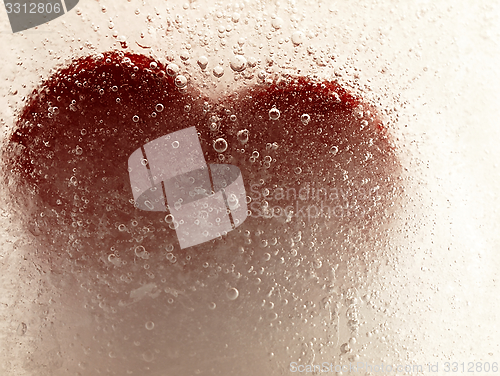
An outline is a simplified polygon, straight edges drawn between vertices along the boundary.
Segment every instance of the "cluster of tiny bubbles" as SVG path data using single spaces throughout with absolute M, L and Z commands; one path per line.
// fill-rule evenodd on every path
M 138 115 L 134 115 L 132 119 L 134 122 L 138 122 L 139 120 L 139 116 Z
M 166 72 L 168 75 L 173 77 L 178 75 L 180 71 L 180 67 L 174 63 L 169 63 L 166 68 Z
M 233 71 L 237 72 L 241 72 L 245 70 L 247 63 L 247 61 L 244 56 L 240 55 L 235 55 L 231 57 L 230 62 L 230 66 Z
M 202 70 L 205 70 L 207 68 L 208 64 L 208 58 L 206 56 L 202 56 L 198 58 L 197 62 L 199 66 Z
M 213 143 L 213 147 L 218 153 L 222 153 L 227 150 L 228 146 L 228 145 L 227 141 L 223 138 L 217 138 Z
M 302 114 L 300 120 L 301 118 L 301 122 L 305 125 L 307 125 L 310 121 L 310 115 L 308 114 Z
M 239 295 L 239 291 L 235 288 L 231 288 L 227 291 L 226 295 L 229 300 L 235 300 L 237 299 Z
M 213 75 L 218 78 L 222 77 L 224 74 L 224 70 L 222 66 L 218 65 L 217 66 L 213 68 Z
M 164 109 L 164 105 L 160 103 L 156 104 L 155 108 L 156 112 L 161 113 Z
M 247 141 L 248 143 L 249 135 L 249 131 L 246 129 L 244 129 L 237 132 L 237 138 L 240 143 L 245 144 Z
M 177 87 L 181 89 L 186 87 L 187 85 L 188 80 L 187 79 L 184 75 L 179 75 L 175 78 L 174 82 Z
M 280 116 L 280 111 L 275 107 L 274 107 L 269 110 L 269 118 L 272 120 L 278 120 Z

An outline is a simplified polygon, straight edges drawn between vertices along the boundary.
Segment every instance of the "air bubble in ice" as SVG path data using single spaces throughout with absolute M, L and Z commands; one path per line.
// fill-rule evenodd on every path
M 161 112 L 165 109 L 164 108 L 163 104 L 159 103 L 155 106 L 155 108 L 156 112 L 160 113 Z
M 302 114 L 300 120 L 301 118 L 301 122 L 305 125 L 307 125 L 310 121 L 310 115 L 306 114 Z
M 239 291 L 235 288 L 232 288 L 228 290 L 226 295 L 229 300 L 233 300 L 237 299 L 239 295 Z
M 300 31 L 295 31 L 292 35 L 291 39 L 293 44 L 297 46 L 303 43 L 305 38 L 303 33 Z
M 134 122 L 138 122 L 139 120 L 139 116 L 138 115 L 134 115 L 132 119 Z
M 223 138 L 219 138 L 214 141 L 213 146 L 216 151 L 220 153 L 222 153 L 227 150 L 228 145 L 226 140 Z
M 276 29 L 280 29 L 283 25 L 283 19 L 279 18 L 280 17 L 276 17 L 272 19 L 271 23 L 272 27 Z
M 224 70 L 222 66 L 218 65 L 219 66 L 214 67 L 213 71 L 213 75 L 218 78 L 222 77 L 224 74 Z
M 231 57 L 230 62 L 230 66 L 233 71 L 238 72 L 242 72 L 246 67 L 247 61 L 244 56 L 240 55 L 235 55 Z
M 175 76 L 179 73 L 180 69 L 179 66 L 173 63 L 171 63 L 167 65 L 166 69 L 166 73 L 170 76 Z
M 278 120 L 280 116 L 280 111 L 275 107 L 274 107 L 270 110 L 269 111 L 269 118 L 272 120 Z
M 249 136 L 249 132 L 247 129 L 243 129 L 243 130 L 238 131 L 237 136 L 238 141 L 239 141 L 244 144 L 244 143 L 248 142 Z
M 206 69 L 206 68 L 208 64 L 208 58 L 206 56 L 203 56 L 199 57 L 197 62 L 199 66 L 202 70 Z
M 187 78 L 183 75 L 178 75 L 175 79 L 174 83 L 178 88 L 182 88 L 186 87 L 187 83 Z

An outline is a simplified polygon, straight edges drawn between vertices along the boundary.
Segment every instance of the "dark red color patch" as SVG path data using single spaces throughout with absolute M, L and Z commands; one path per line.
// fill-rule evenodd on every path
M 305 187 L 337 191 L 345 195 L 352 210 L 340 219 L 320 216 L 312 221 L 333 230 L 342 224 L 353 223 L 369 224 L 389 204 L 398 165 L 387 134 L 374 110 L 333 82 L 315 82 L 303 77 L 290 77 L 274 80 L 272 84 L 258 84 L 212 103 L 190 82 L 187 90 L 181 91 L 174 85 L 174 78 L 165 74 L 165 66 L 144 56 L 109 52 L 100 57 L 93 56 L 80 59 L 57 73 L 36 90 L 23 110 L 3 156 L 13 200 L 27 213 L 26 224 L 34 234 L 52 239 L 72 233 L 87 240 L 74 246 L 85 255 L 109 251 L 100 242 L 123 240 L 175 242 L 175 230 L 168 229 L 164 232 L 144 231 L 145 226 L 157 227 L 166 213 L 144 212 L 134 208 L 127 169 L 128 158 L 133 151 L 157 137 L 195 125 L 208 163 L 232 163 L 241 169 L 248 195 L 255 198 L 249 205 L 255 213 L 267 213 L 256 192 L 268 187 L 272 196 L 267 199 L 269 207 L 295 205 L 295 199 L 273 200 L 277 188 Z M 230 145 L 222 155 L 213 149 L 213 141 L 223 136 Z M 270 120 L 269 111 L 274 105 L 280 112 L 279 120 Z M 238 138 L 238 131 L 249 130 L 248 142 L 243 144 Z M 246 225 L 271 219 L 248 217 Z M 308 125 L 300 121 L 303 113 L 311 116 Z M 165 108 L 158 113 L 155 107 L 160 102 Z M 284 225 L 284 218 L 276 219 L 276 225 Z M 250 159 L 254 150 L 259 153 L 259 158 Z M 119 224 L 124 224 L 128 231 L 119 231 Z M 208 245 L 195 246 L 193 252 Z M 303 219 L 298 217 L 290 226 Z M 216 130 L 211 129 L 212 122 L 216 124 Z M 237 236 L 232 231 L 227 237 Z M 135 219 L 139 225 L 130 225 Z

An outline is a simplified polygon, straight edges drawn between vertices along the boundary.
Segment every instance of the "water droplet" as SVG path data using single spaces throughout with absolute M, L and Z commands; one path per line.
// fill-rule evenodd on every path
M 310 115 L 306 114 L 302 114 L 304 115 L 301 115 L 301 122 L 305 125 L 307 125 L 310 121 Z
M 167 65 L 166 69 L 166 73 L 170 76 L 175 76 L 179 73 L 180 69 L 179 66 L 173 63 L 171 63 Z
M 239 291 L 235 288 L 232 288 L 228 290 L 226 295 L 229 300 L 233 300 L 237 299 L 239 295 Z
M 154 326 L 155 326 L 154 322 L 150 321 L 149 321 L 147 322 L 146 322 L 145 326 L 147 330 L 153 330 Z
M 214 141 L 213 146 L 216 151 L 220 153 L 222 153 L 227 150 L 228 145 L 226 140 L 223 138 L 219 138 Z
M 278 120 L 280 116 L 280 111 L 275 107 L 274 107 L 270 110 L 269 111 L 269 118 L 272 120 Z
M 200 56 L 197 62 L 199 66 L 202 70 L 206 69 L 206 68 L 208 64 L 208 58 L 205 56 Z
M 165 109 L 164 108 L 163 104 L 159 103 L 155 106 L 155 108 L 156 112 L 160 113 L 161 112 Z
M 300 31 L 295 31 L 292 35 L 291 39 L 293 44 L 297 46 L 303 43 L 305 38 L 304 34 Z
M 187 83 L 187 78 L 183 75 L 178 75 L 175 79 L 174 83 L 178 88 L 182 88 L 186 87 Z
M 238 141 L 239 141 L 244 144 L 247 142 L 248 142 L 249 136 L 249 132 L 247 129 L 243 129 L 243 130 L 238 131 L 237 136 Z
M 240 72 L 244 71 L 246 67 L 247 61 L 244 56 L 240 55 L 235 55 L 231 57 L 230 62 L 230 66 L 232 70 L 236 72 Z
M 139 120 L 139 116 L 138 115 L 134 115 L 132 119 L 134 122 L 138 122 Z
M 222 66 L 218 65 L 219 66 L 214 67 L 213 71 L 213 75 L 218 78 L 222 77 L 224 74 L 224 70 Z

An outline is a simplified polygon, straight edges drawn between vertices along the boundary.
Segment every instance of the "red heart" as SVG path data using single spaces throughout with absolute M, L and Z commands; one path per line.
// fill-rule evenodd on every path
M 356 228 L 363 237 L 374 224 L 380 227 L 392 203 L 399 167 L 389 136 L 374 108 L 348 92 L 335 82 L 319 82 L 303 77 L 275 77 L 233 93 L 214 102 L 202 93 L 193 81 L 180 90 L 173 76 L 168 76 L 165 65 L 145 56 L 110 52 L 103 55 L 79 59 L 44 82 L 28 101 L 3 154 L 14 207 L 27 214 L 24 222 L 31 232 L 46 244 L 52 244 L 45 257 L 53 264 L 60 264 L 90 275 L 90 271 L 113 275 L 115 269 L 128 270 L 134 274 L 115 272 L 124 276 L 113 288 L 117 295 L 108 299 L 117 306 L 128 296 L 130 279 L 146 283 L 153 273 L 180 287 L 194 272 L 199 280 L 219 271 L 205 265 L 252 265 L 270 257 L 282 258 L 285 264 L 295 256 L 283 250 L 291 244 L 301 245 L 304 271 L 313 259 L 332 265 L 352 255 L 350 236 Z M 192 126 L 196 126 L 207 163 L 228 163 L 240 167 L 250 200 L 248 205 L 252 213 L 241 226 L 219 239 L 180 251 L 173 230 L 164 222 L 165 213 L 140 211 L 133 206 L 127 163 L 133 151 L 155 138 Z M 214 147 L 214 142 L 220 137 L 227 141 L 228 149 L 220 154 Z M 173 268 L 165 275 L 162 268 L 176 262 L 184 270 L 174 273 Z M 294 213 L 287 216 L 282 209 L 294 206 Z M 148 269 L 143 269 L 140 263 L 148 264 Z

